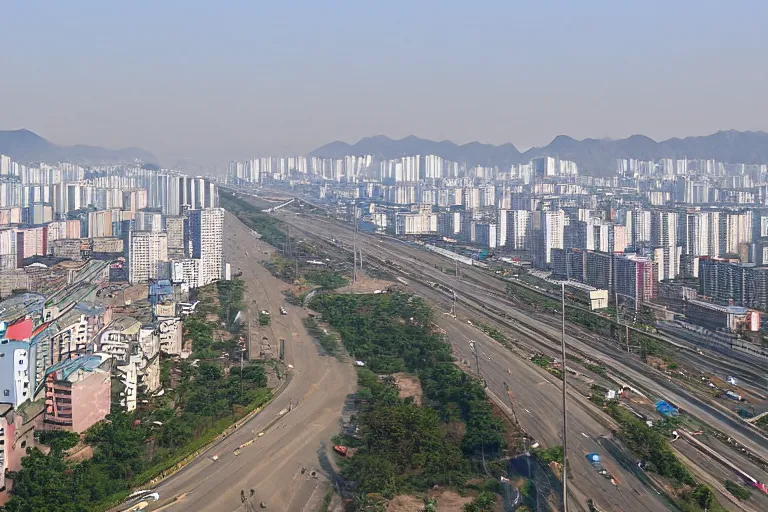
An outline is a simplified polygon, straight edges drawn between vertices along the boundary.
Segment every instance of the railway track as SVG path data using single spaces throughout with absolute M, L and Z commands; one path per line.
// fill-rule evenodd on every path
M 539 320 L 518 310 L 519 306 L 511 302 L 508 297 L 500 292 L 498 285 L 485 288 L 480 292 L 450 275 L 429 265 L 426 261 L 435 261 L 427 254 L 418 254 L 419 258 L 412 256 L 413 248 L 404 243 L 383 237 L 358 234 L 358 247 L 362 248 L 368 265 L 376 262 L 388 271 L 394 271 L 428 286 L 438 282 L 457 292 L 457 301 L 471 309 L 476 314 L 485 317 L 531 341 L 525 345 L 532 347 L 543 345 L 551 349 L 559 346 L 559 330 L 545 325 Z M 600 337 L 594 336 L 589 339 L 590 344 L 567 335 L 566 343 L 571 351 L 593 359 L 599 359 L 629 383 L 651 396 L 667 399 L 714 429 L 727 433 L 763 461 L 768 461 L 768 440 L 759 430 L 743 421 L 721 406 L 705 402 L 675 382 L 668 381 L 666 376 L 650 367 L 632 355 L 621 351 L 615 342 L 608 342 Z M 334 239 L 344 244 L 346 250 L 351 250 L 352 236 L 350 227 L 326 221 L 309 220 L 311 227 L 306 226 L 307 218 L 285 220 L 312 238 L 323 238 L 332 247 L 340 247 L 329 240 Z M 490 285 L 487 276 L 474 287 Z M 451 302 L 443 291 L 443 307 Z M 389 244 L 398 244 L 396 249 Z

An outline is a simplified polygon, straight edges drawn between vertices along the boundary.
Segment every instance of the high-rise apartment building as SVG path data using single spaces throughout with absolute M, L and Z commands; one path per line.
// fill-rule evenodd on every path
M 682 249 L 682 254 L 689 255 L 694 257 L 710 255 L 709 251 L 711 246 L 709 239 L 710 230 L 709 225 L 710 215 L 706 212 L 690 212 L 680 214 L 678 226 L 678 238 L 680 241 Z
M 183 259 L 184 255 L 184 225 L 186 221 L 185 217 L 181 216 L 165 216 L 165 228 L 168 238 L 168 243 L 169 259 Z
M 496 238 L 498 247 L 505 247 L 507 243 L 508 224 L 509 216 L 509 211 L 502 209 L 498 211 L 497 220 L 496 224 L 497 230 Z
M 507 238 L 506 243 L 508 248 L 514 251 L 526 251 L 530 248 L 528 239 L 531 231 L 531 212 L 524 210 L 510 210 L 507 215 Z
M 648 302 L 656 298 L 658 294 L 657 263 L 649 258 L 632 255 L 616 255 L 614 258 L 614 267 L 616 292 L 621 295 L 631 297 L 640 302 Z
M 490 248 L 495 248 L 498 246 L 497 233 L 497 225 L 494 223 L 481 222 L 483 223 L 475 223 L 475 231 L 476 243 L 479 245 Z
M 651 243 L 655 248 L 654 252 L 655 258 L 659 264 L 659 280 L 673 279 L 678 276 L 680 267 L 680 248 L 677 240 L 678 228 L 677 223 L 678 215 L 676 212 L 664 211 L 653 211 L 651 217 Z
M 191 245 L 191 257 L 202 261 L 200 270 L 201 276 L 200 281 L 205 285 L 222 278 L 223 229 L 224 213 L 223 208 L 205 208 L 197 210 L 190 210 L 189 215 L 189 238 Z
M 134 283 L 143 283 L 153 279 L 164 277 L 167 273 L 168 257 L 167 234 L 163 232 L 137 231 L 129 231 L 129 282 Z
M 158 212 L 144 211 L 140 211 L 136 213 L 135 224 L 135 229 L 143 231 L 161 232 L 165 230 L 165 225 L 163 221 L 163 214 Z
M 554 248 L 563 248 L 564 244 L 565 214 L 563 210 L 534 212 L 532 216 L 532 232 L 533 264 L 539 268 L 548 268 L 551 263 L 551 250 Z

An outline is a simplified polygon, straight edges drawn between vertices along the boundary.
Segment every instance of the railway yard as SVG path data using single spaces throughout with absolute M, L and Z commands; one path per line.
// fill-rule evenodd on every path
M 681 343 L 669 346 L 669 352 L 679 366 L 676 372 L 654 368 L 614 340 L 569 323 L 565 333 L 569 356 L 566 366 L 569 376 L 569 490 L 572 506 L 577 502 L 585 511 L 588 498 L 601 510 L 675 510 L 665 498 L 665 489 L 636 465 L 637 461 L 613 439 L 614 420 L 588 399 L 591 384 L 631 388 L 634 397 L 623 402 L 635 413 L 651 421 L 660 418 L 653 404 L 663 398 L 681 410 L 682 428 L 704 432 L 696 439 L 738 469 L 738 473 L 681 437 L 671 445 L 682 460 L 691 462 L 695 475 L 715 490 L 721 504 L 729 510 L 768 510 L 768 497 L 754 489 L 750 502 L 740 502 L 722 487 L 726 479 L 749 484 L 749 478 L 764 482 L 768 481 L 768 440 L 763 432 L 737 415 L 733 403 L 709 393 L 705 384 L 732 375 L 738 378 L 741 394 L 749 396 L 752 407 L 765 410 L 764 368 L 757 364 L 735 363 L 715 354 L 704 353 Z M 388 274 L 401 288 L 428 299 L 437 314 L 435 320 L 452 345 L 457 359 L 468 373 L 477 374 L 485 381 L 489 396 L 504 410 L 515 416 L 528 435 L 546 447 L 561 444 L 561 379 L 530 360 L 536 353 L 557 360 L 560 349 L 559 312 L 538 310 L 507 294 L 507 282 L 485 269 L 459 264 L 412 243 L 381 235 L 356 233 L 351 225 L 318 211 L 314 214 L 292 207 L 273 212 L 276 217 L 291 226 L 293 234 L 314 242 L 323 252 L 340 256 L 351 252 L 355 237 L 365 273 Z M 587 462 L 584 454 L 598 452 L 615 481 L 604 478 Z M 604 370 L 595 374 L 596 365 Z

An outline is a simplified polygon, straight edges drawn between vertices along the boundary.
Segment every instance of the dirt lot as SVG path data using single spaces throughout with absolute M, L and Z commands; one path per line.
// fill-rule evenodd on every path
M 404 373 L 396 373 L 391 375 L 395 378 L 395 383 L 398 388 L 400 398 L 413 397 L 415 405 L 421 405 L 423 396 L 422 390 L 419 379 L 415 376 Z
M 372 293 L 376 290 L 386 290 L 390 287 L 395 285 L 396 283 L 389 281 L 377 279 L 366 276 L 364 272 L 358 270 L 357 278 L 357 282 L 338 289 L 338 293 L 355 293 L 359 294 Z
M 399 496 L 395 496 L 387 505 L 387 512 L 413 512 L 422 510 L 425 507 L 422 499 L 413 496 L 405 495 L 401 495 Z
M 430 497 L 437 500 L 437 512 L 459 512 L 463 510 L 464 505 L 470 503 L 474 498 L 470 496 L 461 496 L 454 491 L 440 489 L 434 490 L 429 493 Z
M 437 501 L 437 512 L 461 512 L 465 504 L 469 503 L 473 500 L 473 496 L 461 496 L 455 492 L 450 490 L 437 489 L 429 492 L 428 496 Z M 387 505 L 387 512 L 417 512 L 423 510 L 424 506 L 424 502 L 422 498 L 408 495 L 400 495 L 393 498 Z

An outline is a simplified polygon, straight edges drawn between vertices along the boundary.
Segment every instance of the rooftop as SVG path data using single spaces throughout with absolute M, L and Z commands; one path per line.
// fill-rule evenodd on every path
M 112 321 L 109 325 L 107 329 L 110 330 L 115 330 L 123 332 L 127 334 L 136 334 L 140 331 L 141 323 L 133 317 L 124 316 L 126 317 L 120 317 Z
M 82 372 L 92 372 L 100 368 L 110 357 L 98 353 L 86 355 L 72 359 L 62 361 L 50 367 L 46 372 L 46 376 L 56 372 L 56 380 L 66 380 L 72 382 L 78 381 L 78 375 Z

